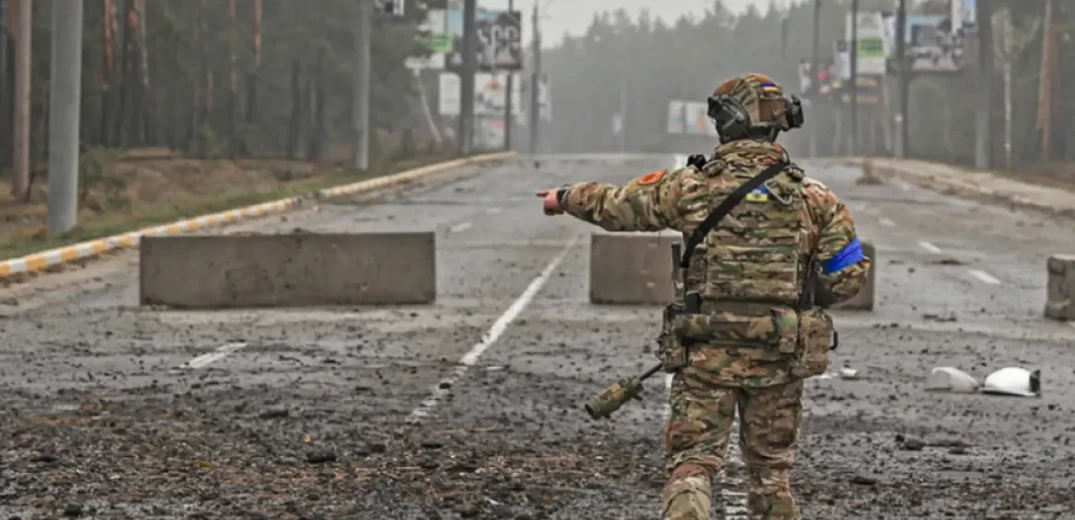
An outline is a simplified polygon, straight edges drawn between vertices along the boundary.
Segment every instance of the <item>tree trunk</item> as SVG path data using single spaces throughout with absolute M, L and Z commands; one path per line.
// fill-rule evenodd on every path
M 209 60 L 208 14 L 206 10 L 206 0 L 199 0 L 199 36 L 201 68 L 204 84 L 204 93 L 203 110 L 200 118 L 200 125 L 195 129 L 199 146 L 199 153 L 202 158 L 207 157 L 208 149 L 207 135 L 201 127 L 210 125 L 214 101 L 213 94 L 213 78 Z
M 229 77 L 228 100 L 228 123 L 229 157 L 234 160 L 238 152 L 238 127 L 237 123 L 238 109 L 238 72 L 236 64 L 236 51 L 238 44 L 238 27 L 236 19 L 236 0 L 229 0 L 229 15 L 230 29 L 229 50 Z
M 139 32 L 138 44 L 140 52 L 141 86 L 141 100 L 139 112 L 141 121 L 139 126 L 140 136 L 140 143 L 145 144 L 156 141 L 152 129 L 154 98 L 151 92 L 150 74 L 148 60 L 147 29 L 147 13 L 148 9 L 145 4 L 145 0 L 137 0 L 136 4 L 139 11 Z
M 113 140 L 114 144 L 119 147 L 125 147 L 129 141 L 128 139 L 129 99 L 132 95 L 132 78 L 131 64 L 133 28 L 131 24 L 134 0 L 127 0 L 124 10 L 124 30 L 121 59 L 122 63 L 122 77 L 120 81 L 119 106 L 114 127 Z
M 111 85 L 114 74 L 114 36 L 115 26 L 114 21 L 116 10 L 112 0 L 103 0 L 104 44 L 104 69 L 102 73 L 101 88 L 101 110 L 99 136 L 100 144 L 105 147 L 110 147 L 114 144 L 111 138 L 112 130 L 112 104 Z
M 288 157 L 294 159 L 296 157 L 301 131 L 303 115 L 303 97 L 301 81 L 301 75 L 302 63 L 301 58 L 297 57 L 293 65 L 291 82 L 292 102 L 292 107 L 290 117 L 286 147 Z
M 308 109 L 310 125 L 308 136 L 309 143 L 307 150 L 307 157 L 309 161 L 317 161 L 321 159 L 323 147 L 324 123 L 324 103 L 323 72 L 324 52 L 320 51 L 317 56 L 313 72 L 307 76 L 307 97 L 310 104 Z
M 201 105 L 202 101 L 201 91 L 202 85 L 200 79 L 188 80 L 190 87 L 192 100 L 189 108 L 188 119 L 188 128 L 185 141 L 186 143 L 185 147 L 189 154 L 198 151 L 201 120 L 204 110 Z M 200 42 L 201 38 L 201 17 L 204 15 L 203 10 L 203 2 L 195 5 L 193 19 L 193 30 L 196 42 Z
M 252 124 L 258 120 L 257 107 L 258 82 L 260 73 L 262 56 L 262 32 L 263 0 L 254 0 L 254 27 L 253 48 L 254 66 L 249 78 L 249 85 L 246 118 L 246 122 Z
M 8 72 L 8 23 L 10 19 L 8 15 L 8 6 L 4 0 L 0 0 L 0 143 L 11 143 L 10 104 L 9 86 L 10 78 Z M 0 145 L 0 171 L 4 170 L 7 163 L 9 149 L 5 146 Z

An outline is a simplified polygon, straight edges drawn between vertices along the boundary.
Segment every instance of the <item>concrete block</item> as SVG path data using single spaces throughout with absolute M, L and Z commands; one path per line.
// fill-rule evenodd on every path
M 647 304 L 662 305 L 673 299 L 671 244 L 683 242 L 678 236 L 669 236 L 650 233 L 624 233 L 606 234 L 594 233 L 591 239 L 590 262 L 590 302 L 601 304 Z
M 856 296 L 844 303 L 833 307 L 834 309 L 845 310 L 863 310 L 872 311 L 874 308 L 875 300 L 876 270 L 879 263 L 876 254 L 876 250 L 874 246 L 870 241 L 862 240 L 861 242 L 864 256 L 871 258 L 871 264 L 866 283 Z
M 1048 277 L 1047 288 L 1047 300 L 1045 308 L 1045 316 L 1052 319 L 1068 321 L 1075 320 L 1075 255 L 1056 255 L 1049 258 L 1047 262 Z
M 297 234 L 143 237 L 140 249 L 140 302 L 144 305 L 161 305 L 180 308 L 276 307 L 429 303 L 435 300 L 435 238 L 432 232 L 414 233 L 350 234 Z

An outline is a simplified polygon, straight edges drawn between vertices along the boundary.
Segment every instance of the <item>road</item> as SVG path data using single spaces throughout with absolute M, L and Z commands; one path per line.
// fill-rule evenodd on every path
M 591 422 L 579 405 L 616 379 L 647 369 L 658 324 L 657 308 L 591 306 L 588 300 L 588 246 L 593 228 L 569 218 L 543 216 L 533 191 L 577 180 L 618 182 L 684 159 L 670 156 L 567 156 L 511 160 L 496 167 L 472 168 L 388 193 L 332 203 L 231 228 L 246 231 L 436 231 L 438 300 L 434 305 L 380 308 L 176 311 L 138 307 L 137 252 L 128 252 L 0 291 L 0 396 L 0 518 L 139 518 L 379 518 L 656 519 L 664 464 L 661 437 L 667 392 L 659 380 L 647 387 L 647 400 L 626 406 L 611 422 Z M 872 312 L 837 312 L 842 344 L 833 356 L 833 371 L 846 364 L 862 371 L 860 379 L 820 378 L 809 380 L 794 485 L 806 518 L 854 519 L 911 518 L 1075 518 L 1075 417 L 1075 326 L 1043 320 L 1046 258 L 1075 245 L 1075 225 L 934 193 L 896 181 L 863 185 L 857 169 L 832 161 L 803 165 L 849 203 L 863 237 L 877 245 L 877 308 Z M 1042 369 L 1044 394 L 1039 400 L 924 392 L 923 381 L 934 366 L 957 366 L 979 378 L 1006 365 Z M 744 519 L 740 469 L 735 465 L 713 508 Z M 896 436 L 923 439 L 923 449 L 905 449 Z

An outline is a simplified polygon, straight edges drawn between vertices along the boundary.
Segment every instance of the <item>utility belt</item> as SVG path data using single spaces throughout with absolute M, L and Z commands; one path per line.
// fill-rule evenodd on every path
M 809 377 L 823 373 L 827 369 L 829 352 L 838 346 L 838 338 L 831 317 L 820 308 L 797 310 L 789 306 L 771 306 L 766 314 L 759 311 L 756 303 L 747 304 L 754 312 L 743 314 L 730 311 L 707 312 L 697 293 L 689 293 L 684 299 L 667 305 L 664 310 L 657 354 L 666 372 L 675 372 L 690 364 L 690 351 L 704 345 L 724 345 L 775 350 L 786 357 L 792 366 L 792 374 L 797 377 Z M 734 302 L 727 302 L 727 307 L 734 307 Z

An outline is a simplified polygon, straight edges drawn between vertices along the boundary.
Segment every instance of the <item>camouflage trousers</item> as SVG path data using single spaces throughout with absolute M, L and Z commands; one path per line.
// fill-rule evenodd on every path
M 722 387 L 677 373 L 673 381 L 671 396 L 671 413 L 665 427 L 665 442 L 668 453 L 669 480 L 662 492 L 662 514 L 664 520 L 708 520 L 711 502 L 712 479 L 724 468 L 729 439 L 737 408 L 740 416 L 739 442 L 749 476 L 748 504 L 750 520 L 795 520 L 800 516 L 790 489 L 790 476 L 801 417 L 802 380 L 778 386 L 757 389 Z

